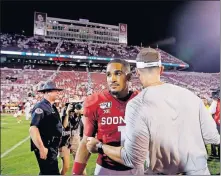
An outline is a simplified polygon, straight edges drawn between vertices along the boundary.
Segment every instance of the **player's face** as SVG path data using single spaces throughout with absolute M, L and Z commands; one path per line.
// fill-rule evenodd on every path
M 118 63 L 110 63 L 112 64 L 108 64 L 106 73 L 108 86 L 110 91 L 114 94 L 120 93 L 121 92 L 127 88 L 127 79 L 126 75 L 125 70 L 122 64 Z

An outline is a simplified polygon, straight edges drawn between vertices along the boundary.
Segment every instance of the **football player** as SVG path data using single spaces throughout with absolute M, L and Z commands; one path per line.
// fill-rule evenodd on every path
M 129 63 L 126 60 L 116 59 L 109 62 L 107 66 L 106 75 L 109 90 L 106 90 L 100 93 L 95 93 L 86 98 L 84 102 L 84 117 L 85 115 L 84 124 L 84 135 L 76 154 L 75 161 L 73 165 L 73 175 L 82 175 L 85 168 L 90 155 L 86 147 L 88 137 L 92 137 L 94 133 L 97 135 L 97 139 L 101 141 L 105 144 L 108 144 L 112 146 L 119 146 L 123 145 L 124 139 L 124 132 L 123 132 L 125 125 L 124 118 L 126 105 L 128 101 L 137 95 L 137 92 L 133 92 L 128 90 L 128 84 L 131 78 L 131 72 Z M 95 171 L 94 175 L 131 175 L 134 173 L 133 169 L 118 163 L 114 161 L 105 155 L 100 151 L 98 155 Z

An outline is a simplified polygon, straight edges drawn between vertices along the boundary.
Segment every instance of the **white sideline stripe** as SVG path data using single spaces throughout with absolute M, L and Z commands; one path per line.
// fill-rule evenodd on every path
M 1 158 L 5 157 L 5 156 L 15 149 L 19 146 L 30 138 L 30 136 L 27 137 L 21 141 L 19 142 L 11 148 L 4 152 L 1 156 Z
M 1 122 L 3 123 L 0 124 L 9 124 L 7 123 Z

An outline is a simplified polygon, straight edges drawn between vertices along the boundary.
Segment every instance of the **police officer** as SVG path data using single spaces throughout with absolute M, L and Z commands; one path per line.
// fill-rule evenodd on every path
M 38 90 L 38 92 L 42 92 L 44 94 L 44 98 L 38 103 L 34 107 L 32 111 L 32 119 L 30 127 L 31 147 L 31 151 L 34 151 L 37 159 L 40 170 L 40 175 L 60 175 L 58 166 L 58 162 L 57 157 L 59 144 L 61 139 L 62 131 L 62 125 L 59 114 L 54 104 L 55 101 L 58 97 L 58 93 L 63 90 L 56 87 L 55 83 L 49 81 L 44 84 L 41 90 Z

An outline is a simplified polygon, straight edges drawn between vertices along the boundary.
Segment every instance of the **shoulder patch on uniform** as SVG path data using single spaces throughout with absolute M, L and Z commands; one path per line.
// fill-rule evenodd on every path
M 42 114 L 43 112 L 44 111 L 40 108 L 37 108 L 35 111 L 36 114 Z

